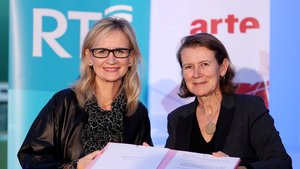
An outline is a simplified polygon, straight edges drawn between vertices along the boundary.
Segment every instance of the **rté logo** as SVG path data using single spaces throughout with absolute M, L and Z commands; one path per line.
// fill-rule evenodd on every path
M 52 50 L 61 58 L 72 58 L 71 54 L 63 48 L 63 46 L 56 40 L 64 35 L 68 28 L 68 23 L 67 19 L 72 20 L 78 20 L 80 23 L 80 46 L 83 42 L 83 38 L 89 30 L 89 22 L 98 20 L 103 17 L 103 13 L 97 12 L 70 11 L 67 12 L 67 16 L 65 18 L 64 14 L 59 11 L 54 9 L 42 8 L 33 8 L 33 50 L 32 57 L 43 57 L 42 47 L 43 49 L 42 45 L 43 39 L 47 43 Z M 108 7 L 104 11 L 104 16 L 113 16 L 120 17 L 124 18 L 130 22 L 132 22 L 132 13 L 133 7 L 128 5 L 116 5 Z M 43 31 L 43 21 L 44 17 L 49 17 L 53 18 L 57 23 L 57 27 L 52 31 Z

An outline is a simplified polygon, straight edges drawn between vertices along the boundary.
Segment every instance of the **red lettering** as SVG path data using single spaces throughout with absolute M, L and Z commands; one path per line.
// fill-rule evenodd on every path
M 211 34 L 218 34 L 219 32 L 219 27 L 225 24 L 227 27 L 227 32 L 230 33 L 234 33 L 236 32 L 235 27 L 236 25 L 239 26 L 239 30 L 241 33 L 245 33 L 250 29 L 259 29 L 259 22 L 256 18 L 252 17 L 248 17 L 241 19 L 240 19 L 234 15 L 232 14 L 230 14 L 226 17 L 228 18 L 221 19 L 223 18 L 214 18 L 209 20 L 211 21 L 207 21 L 203 19 L 198 19 L 194 20 L 191 24 L 192 28 L 190 32 L 190 34 L 194 34 L 202 32 L 208 32 L 209 29 Z M 240 22 L 238 21 L 241 20 Z
M 259 23 L 257 19 L 252 17 L 248 17 L 244 19 L 243 19 L 240 24 L 240 29 L 241 33 L 246 33 L 247 29 L 258 29 L 259 27 Z
M 234 15 L 228 15 L 227 19 L 225 19 L 225 21 L 228 25 L 228 33 L 234 33 L 234 26 L 237 21 L 238 23 L 238 18 L 235 18 Z
M 218 32 L 218 26 L 221 22 L 222 24 L 222 19 L 212 19 L 211 22 L 211 33 L 213 34 L 217 34 Z
M 199 20 L 194 20 L 191 25 L 191 26 L 195 26 L 195 28 L 190 31 L 190 34 L 194 34 L 202 32 L 207 32 L 207 23 L 206 21 L 202 19 L 197 19 Z

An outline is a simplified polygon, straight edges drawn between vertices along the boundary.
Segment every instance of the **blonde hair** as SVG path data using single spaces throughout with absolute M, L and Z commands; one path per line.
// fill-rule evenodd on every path
M 137 42 L 135 33 L 129 22 L 124 19 L 120 18 L 110 17 L 105 18 L 97 22 L 87 34 L 84 41 L 82 46 L 81 57 L 80 74 L 80 78 L 73 84 L 72 88 L 76 94 L 80 106 L 83 107 L 87 100 L 91 99 L 94 93 L 95 83 L 95 73 L 93 69 L 88 65 L 89 59 L 85 52 L 86 50 L 90 50 L 96 42 L 98 42 L 104 37 L 110 33 L 117 30 L 123 32 L 128 39 L 130 43 L 130 47 L 132 50 L 133 58 L 133 62 L 131 66 L 128 71 L 123 78 L 121 88 L 123 88 L 125 92 L 127 99 L 127 110 L 126 115 L 129 116 L 133 114 L 137 108 L 139 100 L 139 96 L 141 91 L 141 85 L 137 69 L 138 69 L 138 64 L 141 63 L 141 54 Z

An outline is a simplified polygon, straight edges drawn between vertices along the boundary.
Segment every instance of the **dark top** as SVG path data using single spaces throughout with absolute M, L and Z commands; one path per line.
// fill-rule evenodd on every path
M 211 140 L 208 142 L 206 142 L 200 130 L 198 122 L 196 117 L 196 113 L 194 113 L 193 122 L 193 124 L 190 138 L 190 142 L 188 151 L 200 153 L 206 154 L 210 154 L 213 152 L 215 143 L 215 136 L 213 136 Z M 216 132 L 218 129 L 219 128 L 216 128 Z
M 233 94 L 231 95 L 223 95 L 220 113 L 221 117 L 218 118 L 218 123 L 224 122 L 229 128 L 227 134 L 218 134 L 220 130 L 216 131 L 215 135 L 215 143 L 214 147 L 218 147 L 218 149 L 214 148 L 217 151 L 221 151 L 232 157 L 240 157 L 243 164 L 249 164 L 257 169 L 288 169 L 292 168 L 292 162 L 283 145 L 279 134 L 274 125 L 274 121 L 265 105 L 263 100 L 261 97 L 248 95 L 239 95 Z M 197 103 L 198 105 L 196 98 L 195 101 L 177 108 L 168 115 L 168 131 L 169 135 L 167 139 L 165 147 L 178 150 L 189 151 L 191 140 L 191 135 L 193 127 L 194 114 Z M 228 117 L 228 120 L 224 120 L 225 117 Z M 217 124 L 218 128 L 222 124 Z M 232 120 L 230 120 L 230 116 L 232 116 Z
M 226 112 L 226 108 L 221 106 L 221 110 L 218 118 L 216 126 L 216 130 L 212 138 L 209 142 L 206 142 L 201 133 L 198 122 L 196 116 L 196 106 L 195 108 L 193 118 L 193 124 L 191 134 L 189 151 L 207 154 L 212 154 L 212 152 L 216 152 L 223 148 L 224 147 L 225 139 L 228 134 L 231 124 L 233 118 L 233 114 L 234 113 L 230 112 L 226 114 L 223 112 Z M 197 100 L 195 100 L 197 105 L 198 105 Z M 216 141 L 220 141 L 217 144 Z
M 80 108 L 75 93 L 70 89 L 65 89 L 55 94 L 44 107 L 36 118 L 31 126 L 23 143 L 18 153 L 18 157 L 21 165 L 24 168 L 38 168 L 42 169 L 58 168 L 64 164 L 78 159 L 86 155 L 81 138 L 83 131 L 88 123 L 89 114 Z M 122 142 L 125 143 L 140 145 L 144 142 L 153 145 L 150 134 L 150 123 L 146 107 L 140 102 L 139 103 L 136 112 L 130 117 L 123 115 L 123 135 Z

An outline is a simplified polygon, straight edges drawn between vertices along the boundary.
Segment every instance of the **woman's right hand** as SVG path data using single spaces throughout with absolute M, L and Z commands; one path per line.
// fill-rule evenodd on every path
M 247 169 L 247 168 L 243 166 L 240 166 L 236 169 Z
M 88 166 L 92 161 L 94 159 L 99 155 L 103 153 L 103 151 L 98 150 L 96 151 L 95 151 L 79 159 L 77 163 L 77 168 L 80 169 L 86 169 Z
M 145 146 L 151 146 L 147 143 L 145 142 L 144 141 L 142 145 Z

